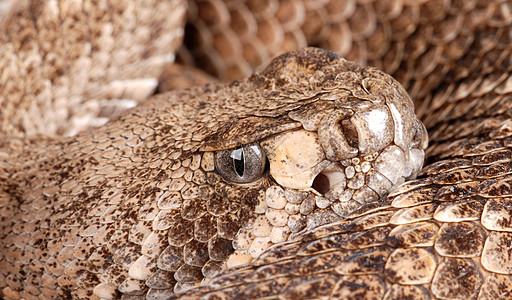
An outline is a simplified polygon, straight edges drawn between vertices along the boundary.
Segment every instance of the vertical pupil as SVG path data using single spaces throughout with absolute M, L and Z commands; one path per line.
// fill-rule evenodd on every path
M 244 158 L 243 149 L 242 147 L 238 147 L 232 152 L 231 156 L 233 160 L 234 164 L 235 172 L 241 177 L 243 177 L 244 173 Z

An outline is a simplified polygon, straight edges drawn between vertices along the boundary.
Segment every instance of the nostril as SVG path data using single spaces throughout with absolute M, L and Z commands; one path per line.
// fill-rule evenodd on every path
M 321 194 L 324 195 L 330 190 L 330 182 L 328 176 L 322 173 L 319 173 L 315 178 L 313 182 L 312 187 Z
M 343 119 L 340 124 L 348 144 L 353 148 L 357 148 L 358 146 L 358 133 L 356 128 L 353 124 L 349 119 Z

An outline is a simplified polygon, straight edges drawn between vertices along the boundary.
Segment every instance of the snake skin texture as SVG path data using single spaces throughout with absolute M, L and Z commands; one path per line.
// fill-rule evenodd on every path
M 0 33 L 0 105 L 0 295 L 6 299 L 64 298 L 83 299 L 113 298 L 132 299 L 254 299 L 506 299 L 512 297 L 512 204 L 511 169 L 512 114 L 511 5 L 508 1 L 393 0 L 385 1 L 209 1 L 184 2 L 180 1 L 22 1 L 5 14 Z M 414 99 L 418 115 L 429 131 L 430 145 L 426 152 L 426 165 L 417 179 L 402 184 L 386 198 L 387 191 L 374 190 L 348 209 L 336 210 L 343 201 L 339 186 L 353 190 L 361 183 L 355 179 L 368 167 L 376 169 L 384 149 L 399 148 L 403 153 L 402 174 L 387 173 L 390 189 L 417 171 L 420 149 L 426 147 L 423 126 L 410 115 L 410 100 L 393 116 L 390 97 L 409 98 L 395 80 L 374 69 L 364 69 L 324 51 L 309 49 L 289 53 L 250 77 L 225 85 L 213 84 L 151 96 L 175 49 L 179 63 L 202 68 L 222 80 L 240 79 L 282 52 L 306 46 L 327 48 L 362 65 L 375 66 L 394 76 Z M 350 108 L 341 100 L 372 94 L 370 102 L 386 101 L 387 118 L 394 121 L 376 136 L 376 156 L 337 157 L 341 144 L 361 152 L 365 142 L 355 124 L 357 110 L 337 119 L 328 115 Z M 230 181 L 242 172 L 235 165 L 231 178 L 219 168 L 218 155 L 248 145 L 260 145 L 268 160 L 262 175 L 243 185 Z M 291 153 L 277 157 L 281 144 L 296 148 L 297 140 L 322 151 L 299 151 L 298 157 L 314 159 L 290 171 L 288 162 L 303 163 Z M 397 142 L 398 131 L 392 133 L 393 146 L 380 140 L 382 133 L 403 123 L 395 115 L 407 116 L 409 138 L 404 146 Z M 334 144 L 321 136 L 322 127 L 331 136 L 345 137 Z M 339 162 L 336 166 L 323 164 L 316 154 Z M 370 176 L 363 175 L 363 186 L 370 186 Z M 350 117 L 353 126 L 340 120 Z M 387 166 L 399 165 L 394 158 Z M 309 175 L 300 177 L 305 168 Z
M 87 127 L 101 125 L 120 111 L 132 107 L 153 93 L 157 85 L 157 78 L 161 74 L 166 62 L 173 62 L 175 49 L 180 45 L 183 34 L 183 24 L 186 7 L 182 1 L 148 1 L 127 2 L 121 1 L 12 1 L 11 11 L 7 12 L 0 33 L 0 68 L 2 72 L 0 99 L 2 110 L 0 117 L 0 132 L 6 132 L 12 136 L 43 134 L 48 135 L 72 135 Z

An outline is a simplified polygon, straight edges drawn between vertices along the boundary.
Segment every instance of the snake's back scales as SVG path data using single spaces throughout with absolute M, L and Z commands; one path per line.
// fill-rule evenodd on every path
M 3 11 L 0 38 L 0 295 L 4 298 L 134 298 L 165 299 L 169 297 L 242 298 L 487 299 L 512 298 L 512 196 L 511 177 L 512 105 L 511 4 L 507 1 L 244 1 L 147 1 L 22 1 Z M 374 66 L 394 76 L 416 101 L 416 112 L 429 131 L 430 145 L 426 152 L 427 165 L 416 180 L 406 183 L 386 197 L 387 191 L 417 173 L 426 143 L 424 128 L 412 115 L 412 103 L 401 86 L 377 69 L 360 67 L 328 52 L 311 48 L 288 53 L 248 78 L 227 85 L 213 84 L 152 96 L 160 75 L 174 56 L 183 64 L 201 67 L 222 80 L 239 79 L 281 52 L 309 45 L 323 47 L 359 64 Z M 166 71 L 167 84 L 178 78 Z

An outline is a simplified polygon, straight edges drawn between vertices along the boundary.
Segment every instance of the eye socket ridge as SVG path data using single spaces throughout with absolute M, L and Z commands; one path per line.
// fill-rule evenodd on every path
M 267 163 L 267 159 L 265 154 L 260 145 L 256 143 L 252 143 L 246 145 L 240 146 L 233 149 L 220 150 L 215 153 L 215 168 L 218 174 L 222 176 L 227 181 L 235 183 L 248 183 L 253 182 L 261 178 L 265 171 Z

